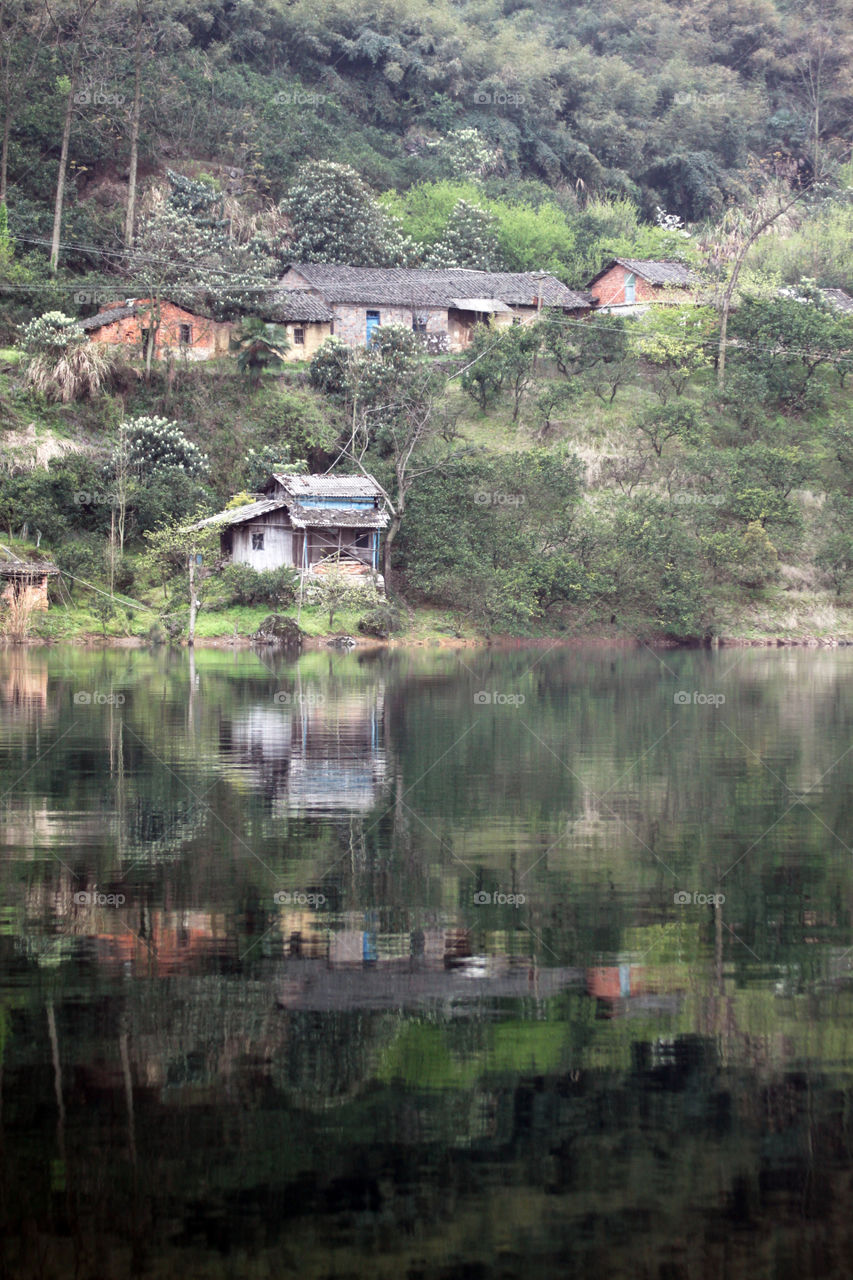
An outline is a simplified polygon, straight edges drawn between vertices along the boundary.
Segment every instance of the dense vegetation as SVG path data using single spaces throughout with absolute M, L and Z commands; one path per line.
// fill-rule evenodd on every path
M 187 605 L 180 576 L 164 591 L 145 536 L 253 490 L 268 465 L 369 467 L 387 490 L 393 513 L 385 568 L 402 604 L 439 611 L 437 625 L 452 632 L 604 629 L 682 638 L 738 633 L 845 634 L 853 560 L 853 441 L 848 380 L 853 325 L 820 290 L 853 286 L 853 208 L 847 159 L 853 97 L 849 63 L 853 16 L 847 3 L 640 3 L 613 6 L 397 4 L 212 3 L 202 10 L 181 0 L 0 0 L 0 338 L 10 349 L 0 372 L 0 516 L 6 537 L 56 555 L 84 627 L 170 630 Z M 481 330 L 466 359 L 426 359 L 411 334 L 388 329 L 371 352 L 351 353 L 332 342 L 311 367 L 280 368 L 286 341 L 264 310 L 264 291 L 292 259 L 549 271 L 578 288 L 613 254 L 682 259 L 702 273 L 697 303 L 626 321 L 598 317 L 581 325 L 547 313 L 534 329 Z M 197 366 L 152 360 L 152 348 L 116 357 L 87 342 L 76 321 L 110 299 L 132 295 L 183 300 L 213 317 L 240 320 L 234 359 Z M 228 627 L 250 625 L 244 610 L 284 606 L 289 585 L 246 581 L 221 583 Z

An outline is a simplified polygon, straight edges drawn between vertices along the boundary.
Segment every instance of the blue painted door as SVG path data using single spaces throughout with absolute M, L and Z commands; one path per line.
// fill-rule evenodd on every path
M 369 347 L 373 339 L 374 332 L 380 325 L 380 315 L 379 311 L 374 311 L 368 310 L 366 313 L 366 343 Z

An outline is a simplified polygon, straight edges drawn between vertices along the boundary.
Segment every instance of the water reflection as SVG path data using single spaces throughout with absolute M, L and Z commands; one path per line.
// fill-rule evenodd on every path
M 4 1274 L 35 1276 L 514 1276 L 826 1276 L 846 1274 L 853 1081 L 853 863 L 849 841 L 853 779 L 853 655 L 532 652 L 363 655 L 139 652 L 56 651 L 0 651 L 0 959 L 0 1223 Z M 676 704 L 677 691 L 723 691 L 725 705 Z M 476 702 L 481 690 L 524 696 L 524 702 Z

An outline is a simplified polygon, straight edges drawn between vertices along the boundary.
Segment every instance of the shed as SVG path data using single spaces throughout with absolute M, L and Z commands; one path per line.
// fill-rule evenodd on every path
M 378 575 L 380 535 L 389 519 L 381 489 L 371 476 L 272 474 L 252 502 L 201 520 L 200 525 L 220 525 L 222 557 L 263 570 L 289 566 L 304 574 L 321 575 L 334 563 L 356 578 L 372 578 Z

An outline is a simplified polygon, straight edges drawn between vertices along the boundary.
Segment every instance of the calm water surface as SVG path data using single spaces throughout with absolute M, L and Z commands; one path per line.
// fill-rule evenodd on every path
M 475 1280 L 500 1277 L 848 1277 L 853 1269 L 853 652 L 740 651 L 673 653 L 586 651 L 311 653 L 297 661 L 272 653 L 55 650 L 0 650 L 0 1236 L 0 1275 L 18 1278 L 271 1277 Z

